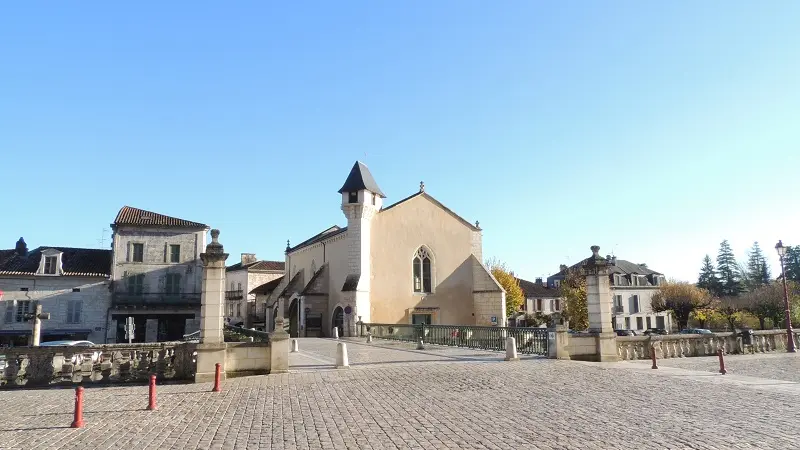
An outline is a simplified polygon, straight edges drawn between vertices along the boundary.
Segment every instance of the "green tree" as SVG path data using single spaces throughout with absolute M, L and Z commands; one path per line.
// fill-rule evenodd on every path
M 771 282 L 771 278 L 770 271 L 767 262 L 761 249 L 757 241 L 755 241 L 751 249 L 748 253 L 748 261 L 743 272 L 745 283 L 749 290 L 754 290 Z
M 783 286 L 779 283 L 772 283 L 757 287 L 749 292 L 744 293 L 739 296 L 739 303 L 742 309 L 748 312 L 757 318 L 761 329 L 765 329 L 765 324 L 767 319 L 771 320 L 773 325 L 780 324 L 783 319 L 785 309 L 784 305 Z
M 514 273 L 508 269 L 505 263 L 501 262 L 497 258 L 492 258 L 485 263 L 495 278 L 500 284 L 506 292 L 506 311 L 507 317 L 511 317 L 519 311 L 524 301 L 524 294 Z
M 669 311 L 675 319 L 680 329 L 686 328 L 690 316 L 694 311 L 707 308 L 712 304 L 713 296 L 706 290 L 686 282 L 670 281 L 660 286 L 658 291 L 653 296 L 651 302 L 652 309 L 657 312 L 662 312 Z
M 587 296 L 586 285 L 586 278 L 581 273 L 579 269 L 568 270 L 565 277 L 560 286 L 561 294 L 565 301 L 565 307 L 563 313 L 564 319 L 569 321 L 570 327 L 575 330 L 583 330 L 587 329 L 589 325 Z
M 730 245 L 726 239 L 721 242 L 717 258 L 717 270 L 722 284 L 721 291 L 722 296 L 735 296 L 742 292 L 741 273 Z
M 786 253 L 784 257 L 784 268 L 787 280 L 798 282 L 800 282 L 800 245 L 787 247 Z
M 706 255 L 703 260 L 703 265 L 699 274 L 697 286 L 710 292 L 712 295 L 717 296 L 721 295 L 721 290 L 722 286 L 713 263 L 709 255 Z

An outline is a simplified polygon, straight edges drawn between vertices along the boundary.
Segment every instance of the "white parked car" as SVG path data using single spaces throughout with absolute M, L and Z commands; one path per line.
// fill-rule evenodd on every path
M 52 341 L 40 343 L 40 347 L 66 346 L 85 347 L 91 347 L 96 345 L 93 342 L 84 340 L 63 340 L 61 341 Z M 81 364 L 86 361 L 86 354 L 77 354 L 72 356 L 72 364 Z M 91 353 L 91 362 L 94 364 L 100 361 L 101 351 L 96 351 Z

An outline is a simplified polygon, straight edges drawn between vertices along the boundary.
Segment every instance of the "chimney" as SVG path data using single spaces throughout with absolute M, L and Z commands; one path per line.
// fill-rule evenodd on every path
M 535 282 L 537 283 L 535 284 L 543 285 L 543 279 L 541 277 L 537 277 Z
M 617 256 L 612 256 L 611 259 L 611 263 L 612 265 L 616 265 L 617 258 L 615 257 Z
M 25 242 L 22 236 L 20 238 L 17 242 L 15 248 L 17 254 L 21 256 L 26 256 L 28 252 L 27 244 Z
M 560 271 L 566 271 L 568 267 L 565 265 L 563 264 L 558 267 L 560 267 Z
M 242 253 L 241 256 L 241 265 L 245 265 L 253 263 L 257 261 L 256 256 L 254 253 Z

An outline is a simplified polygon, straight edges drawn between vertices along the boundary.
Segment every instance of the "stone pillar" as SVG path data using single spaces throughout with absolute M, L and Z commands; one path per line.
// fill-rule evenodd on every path
M 284 320 L 282 311 L 279 307 L 278 315 L 275 321 L 275 330 L 270 335 L 271 348 L 270 355 L 270 374 L 288 373 L 289 365 L 289 356 L 290 336 L 284 329 Z
M 34 319 L 32 335 L 32 346 L 39 346 L 41 337 L 41 323 L 42 309 L 42 305 L 37 302 L 34 313 Z
M 589 332 L 595 334 L 597 341 L 597 360 L 602 362 L 619 360 L 616 344 L 616 334 L 611 323 L 612 311 L 612 299 L 610 294 L 608 261 L 599 254 L 600 246 L 591 246 L 592 254 L 582 265 L 582 273 L 586 278 L 587 302 L 589 325 Z
M 570 358 L 568 347 L 569 343 L 569 338 L 568 327 L 558 323 L 553 323 L 548 329 L 548 358 L 553 359 L 562 359 L 569 360 Z
M 222 366 L 222 378 L 225 378 L 226 347 L 224 341 L 224 327 L 223 322 L 224 316 L 225 264 L 228 254 L 224 253 L 224 247 L 218 242 L 219 230 L 211 229 L 212 242 L 206 246 L 206 252 L 199 254 L 204 266 L 201 300 L 200 343 L 197 347 L 197 364 L 195 382 L 205 382 L 214 380 L 216 362 Z

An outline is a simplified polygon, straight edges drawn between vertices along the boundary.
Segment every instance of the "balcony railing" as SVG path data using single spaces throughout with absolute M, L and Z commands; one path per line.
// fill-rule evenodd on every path
M 624 307 L 620 305 L 617 305 L 613 306 L 613 313 L 616 314 L 623 314 L 624 312 Z
M 201 293 L 154 293 L 132 294 L 125 292 L 118 292 L 113 294 L 112 302 L 116 305 L 134 306 L 139 305 L 155 306 L 160 305 L 184 305 L 199 306 L 201 302 Z
M 240 290 L 229 290 L 225 292 L 225 299 L 228 300 L 239 300 L 243 298 L 243 290 L 239 289 Z

